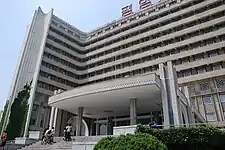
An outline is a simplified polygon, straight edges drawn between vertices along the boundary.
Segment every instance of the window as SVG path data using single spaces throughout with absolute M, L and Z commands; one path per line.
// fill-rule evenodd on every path
M 212 95 L 206 95 L 202 96 L 203 103 L 206 104 L 211 104 L 212 103 L 211 96 Z
M 225 103 L 225 94 L 220 94 L 220 101 L 223 103 Z
M 205 67 L 199 67 L 198 69 L 198 73 L 201 74 L 201 73 L 205 73 Z
M 212 66 L 214 71 L 215 70 L 220 70 L 221 69 L 221 65 L 218 63 L 217 64 L 213 64 Z
M 207 121 L 209 122 L 216 121 L 215 114 L 216 113 L 207 113 L 206 116 Z
M 35 119 L 31 119 L 30 121 L 30 125 L 35 125 L 36 120 Z
M 191 98 L 191 104 L 194 106 L 196 106 L 195 98 Z

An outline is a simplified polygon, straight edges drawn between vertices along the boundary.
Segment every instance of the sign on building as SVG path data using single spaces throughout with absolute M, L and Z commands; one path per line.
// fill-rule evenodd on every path
M 149 0 L 139 0 L 139 9 L 141 10 L 146 8 L 152 5 L 151 1 Z
M 122 16 L 124 17 L 129 15 L 132 14 L 132 4 L 127 6 L 126 6 L 122 8 Z

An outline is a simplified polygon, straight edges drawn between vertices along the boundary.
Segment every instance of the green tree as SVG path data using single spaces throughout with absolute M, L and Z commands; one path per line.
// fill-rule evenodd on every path
M 31 83 L 25 85 L 22 90 L 18 93 L 16 98 L 15 98 L 13 103 L 11 107 L 11 111 L 9 119 L 9 122 L 6 130 L 8 134 L 8 139 L 12 140 L 16 138 L 14 137 L 18 137 L 22 135 L 24 131 L 24 126 L 26 121 L 26 117 L 28 108 L 28 100 L 30 96 L 31 84 L 33 82 L 29 82 Z
M 5 119 L 8 107 L 9 103 L 9 100 L 7 100 L 5 105 L 4 108 L 1 120 L 0 125 L 0 131 L 1 133 L 2 129 Z

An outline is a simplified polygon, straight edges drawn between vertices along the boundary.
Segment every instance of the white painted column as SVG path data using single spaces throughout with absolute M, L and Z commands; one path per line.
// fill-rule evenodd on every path
M 54 118 L 52 128 L 53 126 L 56 130 L 56 125 L 58 112 L 58 108 L 55 108 L 54 113 Z
M 98 123 L 96 123 L 96 136 L 100 135 L 100 124 Z
M 130 125 L 136 125 L 137 123 L 137 98 L 133 97 L 134 98 L 130 98 Z
M 52 107 L 51 110 L 50 119 L 49 123 L 49 127 L 52 128 L 53 124 L 54 115 L 55 109 L 55 107 Z
M 76 136 L 81 136 L 82 124 L 83 109 L 83 107 L 78 107 L 77 121 L 76 124 Z

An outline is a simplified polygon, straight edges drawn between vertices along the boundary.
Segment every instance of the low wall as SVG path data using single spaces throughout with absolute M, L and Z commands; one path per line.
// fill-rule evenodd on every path
M 95 145 L 97 142 L 84 142 L 86 143 L 82 142 L 73 142 L 72 149 L 73 150 L 93 150 Z
M 125 126 L 117 127 L 113 127 L 113 135 L 121 135 L 130 134 L 134 134 L 134 133 L 136 129 L 137 125 L 133 125 L 131 126 Z
M 41 139 L 41 137 L 43 133 L 40 131 L 29 131 L 29 138 L 32 139 Z

